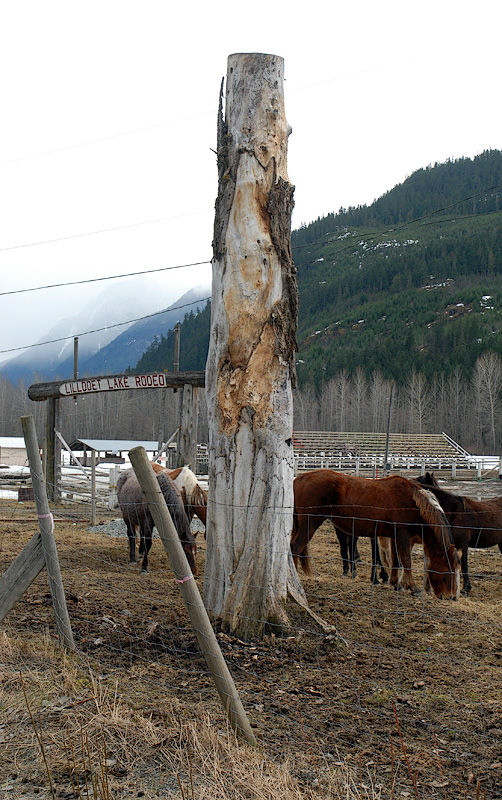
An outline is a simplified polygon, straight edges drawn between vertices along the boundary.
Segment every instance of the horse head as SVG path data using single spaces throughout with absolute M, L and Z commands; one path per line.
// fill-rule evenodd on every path
M 415 501 L 430 533 L 424 531 L 424 551 L 427 579 L 435 595 L 441 599 L 458 599 L 460 592 L 460 573 L 461 561 L 453 540 L 450 526 L 442 508 L 434 494 L 427 489 L 413 488 L 412 492 Z
M 418 476 L 414 480 L 420 484 L 426 486 L 431 486 L 436 488 L 440 488 L 437 480 L 435 477 L 433 472 L 426 472 L 425 475 Z

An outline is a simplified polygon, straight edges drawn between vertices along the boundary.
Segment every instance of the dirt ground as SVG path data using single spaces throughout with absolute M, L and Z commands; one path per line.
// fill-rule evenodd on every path
M 502 557 L 498 549 L 470 552 L 471 596 L 444 602 L 428 595 L 417 597 L 370 583 L 370 543 L 360 541 L 361 561 L 356 578 L 344 577 L 334 529 L 326 523 L 312 540 L 315 576 L 302 579 L 312 609 L 336 627 L 336 634 L 324 634 L 309 616 L 290 606 L 294 633 L 246 643 L 219 633 L 219 641 L 258 741 L 260 765 L 286 763 L 300 797 L 336 797 L 330 778 L 343 765 L 351 770 L 352 788 L 343 797 L 390 798 L 502 798 Z M 74 797 L 69 787 L 68 762 L 61 754 L 81 714 L 80 732 L 90 724 L 84 710 L 112 687 L 113 698 L 103 729 L 113 754 L 107 767 L 114 782 L 114 797 L 182 797 L 173 766 L 162 771 L 162 757 L 170 749 L 149 740 L 162 726 L 164 742 L 182 741 L 181 725 L 208 725 L 220 736 L 227 736 L 224 716 L 159 539 L 154 540 L 148 575 L 128 564 L 126 538 L 105 532 L 116 512 L 101 512 L 102 530 L 90 530 L 85 509 L 64 507 L 56 512 L 55 532 L 78 657 L 54 656 L 56 629 L 46 575 L 42 572 L 0 626 L 1 714 L 0 797 L 27 797 L 36 785 L 39 797 L 49 797 L 35 727 L 46 737 L 58 797 Z M 0 523 L 0 572 L 5 570 L 36 530 L 36 526 L 15 521 L 34 515 L 33 504 L 1 501 L 0 516 L 14 521 Z M 128 735 L 118 735 L 118 705 L 127 705 L 132 725 L 143 726 L 148 746 L 128 748 Z M 445 488 L 474 497 L 501 496 L 502 481 L 445 483 Z M 197 583 L 202 593 L 205 545 L 200 535 Z M 424 561 L 418 549 L 413 557 L 415 580 L 420 583 Z M 204 768 L 200 765 L 189 797 L 199 797 Z M 142 788 L 148 775 L 155 784 L 155 792 Z M 238 796 L 255 797 L 251 790 Z

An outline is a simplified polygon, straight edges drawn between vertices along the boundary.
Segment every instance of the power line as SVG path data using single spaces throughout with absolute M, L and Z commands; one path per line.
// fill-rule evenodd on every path
M 18 294 L 37 291 L 45 289 L 50 289 L 103 281 L 149 274 L 170 270 L 202 265 L 211 263 L 210 259 L 205 261 L 196 262 L 180 265 L 158 268 L 150 270 L 144 270 L 131 273 L 126 273 L 118 275 L 108 276 L 90 279 L 86 279 L 78 281 L 66 282 L 54 284 L 9 291 L 4 292 L 0 292 L 0 297 L 2 296 Z
M 462 203 L 502 187 L 502 182 L 487 188 L 486 188 L 452 203 L 416 218 L 405 222 L 398 225 L 381 231 L 365 239 L 365 241 L 371 241 L 387 234 L 394 233 L 418 222 L 420 222 L 445 211 L 449 210 Z M 322 244 L 322 238 L 309 243 L 301 245 L 293 245 L 295 250 Z M 336 251 L 331 255 L 336 255 L 354 247 L 354 243 L 350 243 Z M 483 214 L 468 215 L 466 218 L 484 216 Z M 335 243 L 333 239 L 324 242 L 326 245 Z M 332 234 L 326 234 L 323 236 L 328 236 Z
M 87 141 L 63 146 L 56 148 L 10 159 L 0 162 L 1 166 L 46 156 L 84 147 L 120 138 L 154 130 L 159 128 L 186 122 L 191 120 L 210 115 L 216 115 L 217 109 L 159 123 L 92 139 Z M 320 85 L 345 79 L 390 66 L 397 62 L 389 62 L 331 78 L 305 85 L 286 89 L 285 92 L 287 94 L 311 88 Z
M 4 252 L 12 250 L 35 246 L 89 236 L 126 229 L 129 228 L 152 224 L 173 219 L 200 214 L 207 213 L 210 209 L 203 210 L 181 214 L 134 223 L 131 223 L 119 226 L 87 232 L 46 240 L 7 247 L 0 248 L 0 252 Z
M 155 124 L 94 139 L 79 143 L 64 146 L 41 152 L 15 158 L 0 162 L 0 166 L 54 154 L 61 152 L 107 141 L 135 134 L 149 131 L 155 129 L 187 121 L 211 114 L 216 114 L 216 111 L 208 111 L 175 120 Z
M 180 310 L 189 306 L 193 306 L 197 303 L 205 303 L 211 299 L 211 297 L 201 298 L 202 299 L 183 304 L 180 306 L 172 307 L 137 318 L 127 321 L 110 325 L 84 332 L 61 337 L 55 339 L 24 346 L 4 350 L 0 350 L 0 354 L 3 354 L 32 348 L 60 342 L 70 339 L 108 330 L 112 328 L 128 325 L 150 318 L 154 317 L 167 312 Z

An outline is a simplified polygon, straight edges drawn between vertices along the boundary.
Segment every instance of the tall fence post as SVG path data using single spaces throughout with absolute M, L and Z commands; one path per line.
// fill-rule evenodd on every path
M 175 527 L 145 450 L 140 446 L 129 451 L 129 457 L 148 505 L 158 532 L 168 556 L 201 649 L 221 700 L 224 709 L 234 730 L 245 738 L 248 743 L 255 745 L 256 741 L 227 665 L 224 659 L 197 586 L 194 580 Z
M 109 486 L 108 509 L 114 509 L 117 505 L 117 483 L 120 471 L 120 467 L 116 466 L 110 469 L 109 476 Z
M 61 447 L 56 436 L 56 430 L 60 429 L 59 418 L 59 399 L 52 397 L 47 400 L 47 412 L 45 444 L 46 456 L 46 469 L 45 474 L 47 489 L 48 498 L 55 503 L 60 503 L 61 452 Z
M 94 448 L 91 453 L 91 526 L 96 526 L 97 522 L 96 509 L 96 451 Z
M 21 419 L 30 469 L 43 550 L 59 635 L 60 641 L 72 649 L 75 648 L 62 580 L 60 567 L 54 534 L 54 523 L 52 514 L 49 507 L 39 451 L 35 426 L 33 416 L 23 416 Z

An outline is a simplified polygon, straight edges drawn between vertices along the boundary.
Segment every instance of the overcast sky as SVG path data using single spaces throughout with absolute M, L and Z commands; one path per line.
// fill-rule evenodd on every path
M 171 3 L 154 0 L 87 0 L 83 2 L 27 1 L 0 5 L 0 256 L 1 292 L 73 280 L 116 275 L 210 260 L 217 177 L 215 159 L 217 103 L 228 55 L 238 52 L 269 52 L 285 58 L 285 95 L 287 118 L 294 131 L 289 139 L 289 178 L 296 188 L 293 228 L 345 206 L 369 203 L 419 168 L 452 157 L 473 156 L 487 148 L 502 148 L 500 41 L 502 6 L 493 0 L 467 4 L 437 0 L 414 4 L 387 0 L 335 3 L 216 2 Z M 0 297 L 0 350 L 28 345 L 46 334 L 56 320 L 69 315 L 110 283 Z M 161 272 L 159 296 L 166 305 L 196 284 L 210 282 L 209 265 Z

